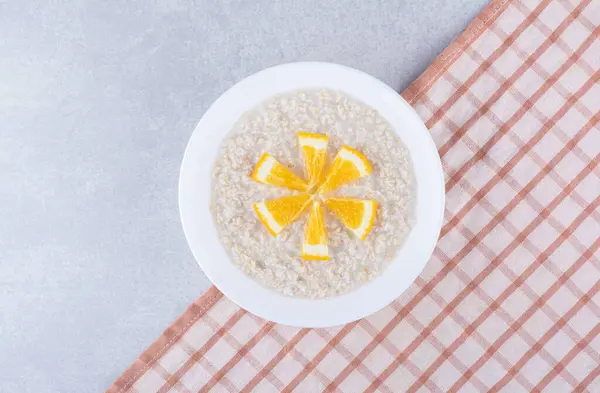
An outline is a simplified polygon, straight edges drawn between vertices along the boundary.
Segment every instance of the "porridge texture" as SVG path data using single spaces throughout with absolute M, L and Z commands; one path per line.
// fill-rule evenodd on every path
M 377 276 L 395 256 L 410 230 L 415 195 L 414 176 L 409 153 L 391 127 L 375 110 L 340 92 L 327 90 L 309 90 L 276 96 L 246 113 L 237 123 L 221 145 L 219 157 L 214 167 L 211 209 L 221 241 L 236 265 L 246 273 L 264 285 L 289 296 L 313 298 L 331 297 L 351 290 Z M 331 213 L 325 212 L 330 261 L 306 261 L 301 258 L 300 253 L 307 212 L 275 238 L 269 234 L 256 215 L 252 207 L 253 203 L 295 194 L 292 190 L 259 184 L 249 177 L 263 153 L 268 152 L 302 178 L 306 178 L 296 133 L 301 131 L 325 134 L 329 137 L 328 164 L 343 145 L 348 145 L 362 152 L 372 164 L 373 171 L 370 175 L 334 191 L 330 195 L 377 200 L 378 210 L 372 230 L 363 242 L 354 235 Z

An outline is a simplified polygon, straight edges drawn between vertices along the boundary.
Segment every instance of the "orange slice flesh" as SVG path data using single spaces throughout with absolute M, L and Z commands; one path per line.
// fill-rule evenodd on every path
M 327 198 L 324 202 L 326 207 L 338 217 L 347 228 L 357 235 L 363 242 L 370 231 L 371 231 L 376 214 L 377 204 L 375 200 L 366 200 L 351 198 Z
M 296 175 L 286 167 L 269 154 L 265 153 L 257 164 L 251 178 L 260 183 L 282 187 L 300 191 L 306 191 L 308 187 L 307 183 Z
M 309 185 L 309 189 L 311 189 L 320 182 L 323 169 L 325 165 L 327 154 L 328 137 L 324 135 L 304 132 L 297 133 L 299 143 L 304 160 L 306 177 L 307 177 Z
M 303 193 L 297 195 L 256 203 L 253 206 L 260 220 L 267 229 L 271 235 L 276 236 L 288 225 L 297 219 L 306 208 L 312 198 L 310 194 Z
M 302 249 L 302 258 L 308 260 L 329 260 L 329 256 L 327 242 L 327 235 L 323 213 L 321 203 L 313 200 L 306 226 Z
M 336 189 L 341 186 L 350 183 L 371 173 L 372 169 L 371 165 L 363 154 L 356 150 L 347 146 L 343 146 L 336 155 L 326 175 L 323 183 L 318 191 L 321 194 L 325 194 Z

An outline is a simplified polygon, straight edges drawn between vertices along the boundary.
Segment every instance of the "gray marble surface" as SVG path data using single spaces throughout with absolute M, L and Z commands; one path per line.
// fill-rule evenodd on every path
M 485 0 L 428 1 L 342 0 L 253 1 L 233 0 L 54 1 L 0 0 L 0 393 L 102 392 L 209 285 L 187 247 L 178 218 L 177 195 L 178 171 L 184 148 L 194 126 L 212 101 L 235 82 L 263 68 L 283 62 L 314 60 L 337 62 L 369 72 L 401 92 L 459 34 L 484 6 Z

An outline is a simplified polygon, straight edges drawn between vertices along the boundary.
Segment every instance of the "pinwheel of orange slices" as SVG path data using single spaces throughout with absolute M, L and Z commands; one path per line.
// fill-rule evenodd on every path
M 329 260 L 329 250 L 327 244 L 327 235 L 322 204 L 339 218 L 343 225 L 363 241 L 372 228 L 376 213 L 377 205 L 376 201 L 353 198 L 340 198 L 328 197 L 327 194 L 339 187 L 366 176 L 372 172 L 372 167 L 364 155 L 351 147 L 343 146 L 338 152 L 328 169 L 324 172 L 327 154 L 328 137 L 324 135 L 304 132 L 297 134 L 305 166 L 306 181 L 299 177 L 269 154 L 265 153 L 257 164 L 251 178 L 260 183 L 291 189 L 302 192 L 294 195 L 253 204 L 254 210 L 270 234 L 276 236 L 308 210 L 309 214 L 306 225 L 302 247 L 302 258 L 308 260 Z

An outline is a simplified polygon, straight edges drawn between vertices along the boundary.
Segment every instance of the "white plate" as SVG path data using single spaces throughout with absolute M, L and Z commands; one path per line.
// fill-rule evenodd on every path
M 196 259 L 207 276 L 222 293 L 241 307 L 265 319 L 288 325 L 303 327 L 323 327 L 344 324 L 372 314 L 390 303 L 407 289 L 422 270 L 432 254 L 441 228 L 444 206 L 444 180 L 439 156 L 427 129 L 414 110 L 392 89 L 380 81 L 360 71 L 336 64 L 309 62 L 280 65 L 263 70 L 239 82 L 217 99 L 200 121 L 191 137 L 184 156 L 180 175 L 179 190 L 180 213 L 186 238 Z M 333 298 L 314 300 L 287 297 L 259 284 L 236 267 L 221 244 L 209 209 L 212 185 L 212 170 L 222 140 L 244 113 L 265 100 L 279 93 L 312 88 L 325 88 L 342 91 L 375 109 L 392 125 L 410 152 L 414 167 L 417 183 L 416 223 L 394 261 L 383 271 L 382 275 L 353 291 Z

